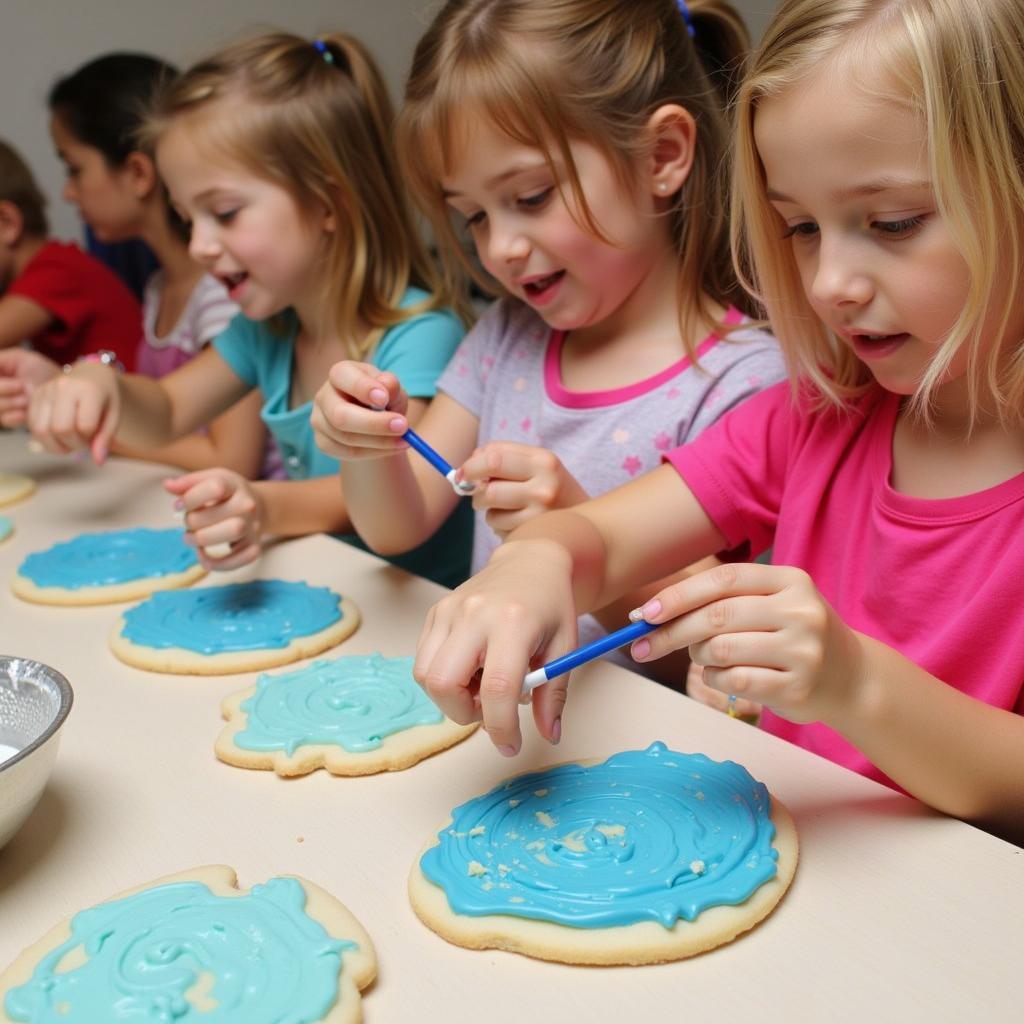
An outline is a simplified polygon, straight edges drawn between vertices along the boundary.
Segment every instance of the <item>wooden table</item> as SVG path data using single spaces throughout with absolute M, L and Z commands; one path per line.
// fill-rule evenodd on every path
M 559 748 L 540 741 L 527 720 L 523 753 L 511 762 L 500 758 L 482 734 L 407 771 L 354 779 L 334 778 L 321 771 L 294 781 L 223 765 L 212 754 L 222 696 L 248 685 L 253 677 L 175 677 L 141 672 L 119 663 L 105 640 L 120 606 L 62 610 L 24 604 L 0 588 L 0 651 L 46 661 L 69 678 L 76 694 L 53 776 L 35 813 L 0 856 L 0 966 L 61 918 L 140 882 L 206 862 L 231 864 L 245 887 L 281 872 L 299 873 L 325 886 L 352 909 L 374 937 L 379 956 L 379 979 L 364 1001 L 371 1022 L 715 1021 L 1022 1021 L 1024 998 L 1019 983 L 1024 915 L 1024 851 L 610 664 L 593 664 L 576 675 Z M 449 945 L 421 924 L 406 903 L 405 886 L 410 865 L 424 841 L 444 823 L 451 808 L 515 771 L 647 745 L 658 738 L 674 748 L 740 761 L 791 809 L 798 828 L 802 852 L 794 885 L 777 910 L 756 930 L 725 947 L 688 961 L 647 968 L 571 968 L 500 952 L 472 952 Z M 0 433 L 0 469 L 31 474 L 40 484 L 35 497 L 3 510 L 15 521 L 16 535 L 0 547 L 0 575 L 6 580 L 26 554 L 89 529 L 172 525 L 170 501 L 159 486 L 166 469 L 117 459 L 99 470 L 87 462 L 28 454 L 23 434 Z M 441 589 L 323 535 L 272 546 L 258 566 L 225 575 L 232 579 L 272 576 L 332 586 L 356 599 L 365 623 L 337 652 L 411 655 L 424 614 Z

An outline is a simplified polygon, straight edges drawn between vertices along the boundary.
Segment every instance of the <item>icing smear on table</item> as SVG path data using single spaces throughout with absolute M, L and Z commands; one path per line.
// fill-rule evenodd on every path
M 247 715 L 246 728 L 233 736 L 235 746 L 249 750 L 284 750 L 290 757 L 298 747 L 313 744 L 337 745 L 350 752 L 362 753 L 379 748 L 384 737 L 420 725 L 439 724 L 444 717 L 412 677 L 413 657 L 388 658 L 375 654 L 368 656 L 345 656 L 331 660 L 321 659 L 302 669 L 274 675 L 264 673 L 257 678 L 255 693 L 240 704 Z
M 424 875 L 444 890 L 453 912 L 472 916 L 503 914 L 590 928 L 624 925 L 652 919 L 671 929 L 679 919 L 692 921 L 709 906 L 741 904 L 778 872 L 768 790 L 736 762 L 715 762 L 701 754 L 679 754 L 658 741 L 645 750 L 621 752 L 594 766 L 568 764 L 516 777 L 453 810 L 451 826 L 439 833 L 439 844 L 426 851 L 419 862 Z
M 359 947 L 351 941 L 334 939 L 305 912 L 305 892 L 297 879 L 279 877 L 238 896 L 217 896 L 203 883 L 186 881 L 166 884 L 81 911 L 71 921 L 71 937 L 41 959 L 28 982 L 7 992 L 3 1010 L 13 1021 L 37 1024 L 93 1024 L 121 1020 L 168 1021 L 210 1020 L 222 1024 L 253 1024 L 256 1020 L 308 1024 L 319 1021 L 338 1000 L 342 953 Z
M 284 648 L 295 639 L 320 632 L 341 619 L 340 596 L 328 588 L 311 586 L 305 583 L 279 580 L 257 580 L 244 583 L 159 592 L 125 612 L 122 635 L 134 644 L 156 649 L 179 648 L 203 654 Z

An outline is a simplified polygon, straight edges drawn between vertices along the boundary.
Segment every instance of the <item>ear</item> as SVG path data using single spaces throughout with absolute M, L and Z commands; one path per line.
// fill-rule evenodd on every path
M 686 181 L 692 168 L 697 140 L 697 129 L 694 117 L 686 108 L 677 104 L 665 104 L 654 110 L 647 123 L 651 144 L 648 160 L 649 187 L 656 197 L 668 199 L 676 194 Z
M 20 208 L 14 203 L 8 200 L 0 200 L 0 244 L 7 248 L 13 248 L 22 239 L 24 231 L 24 219 Z
M 120 170 L 133 194 L 138 200 L 145 200 L 152 193 L 159 183 L 159 178 L 154 161 L 150 156 L 140 151 L 132 151 L 126 158 Z

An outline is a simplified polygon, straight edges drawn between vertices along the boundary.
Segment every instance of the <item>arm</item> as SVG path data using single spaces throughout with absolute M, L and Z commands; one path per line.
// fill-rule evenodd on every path
M 449 483 L 399 438 L 410 425 L 450 462 L 456 466 L 473 450 L 478 426 L 478 419 L 442 392 L 425 408 L 422 400 L 409 400 L 394 376 L 366 364 L 344 361 L 332 367 L 329 378 L 317 394 L 311 419 L 319 448 L 341 461 L 341 477 L 346 505 L 354 528 L 373 550 L 385 555 L 409 551 L 430 537 L 445 520 L 458 500 Z
M 206 433 L 197 432 L 155 449 L 135 448 L 115 441 L 111 450 L 116 454 L 163 463 L 191 471 L 221 466 L 234 471 L 248 479 L 259 478 L 265 450 L 266 432 L 260 417 L 262 395 L 254 390 L 209 424 Z
M 724 540 L 677 472 L 665 465 L 631 483 L 568 510 L 541 514 L 513 532 L 482 571 L 431 608 L 420 639 L 413 673 L 444 712 L 458 722 L 482 720 L 493 742 L 505 754 L 517 753 L 521 741 L 517 705 L 523 679 L 529 669 L 568 651 L 574 643 L 577 613 L 608 605 L 622 594 L 664 574 L 666 565 L 688 565 L 726 546 Z M 532 699 L 535 720 L 542 735 L 557 743 L 567 683 L 561 678 L 535 690 Z M 476 674 L 483 667 L 477 690 Z
M 76 363 L 72 371 L 39 387 L 32 396 L 28 420 L 33 435 L 50 451 L 62 453 L 90 447 L 97 462 L 104 461 L 112 438 L 132 447 L 155 448 L 192 432 L 234 404 L 252 389 L 239 378 L 213 347 L 208 347 L 191 361 L 158 381 L 139 375 L 119 375 L 111 368 L 95 363 Z
M 5 295 L 0 298 L 0 350 L 31 339 L 49 326 L 56 319 L 49 311 L 35 302 L 20 295 Z

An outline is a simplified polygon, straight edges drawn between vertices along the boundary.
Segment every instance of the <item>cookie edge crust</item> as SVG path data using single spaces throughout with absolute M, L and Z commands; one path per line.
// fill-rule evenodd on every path
M 234 736 L 245 728 L 248 716 L 239 705 L 256 692 L 254 685 L 223 698 L 220 711 L 226 722 L 214 744 L 215 755 L 224 763 L 237 767 L 255 770 L 273 770 L 279 777 L 297 777 L 324 767 L 331 775 L 352 777 L 406 769 L 429 757 L 461 742 L 478 729 L 479 723 L 462 726 L 446 718 L 439 724 L 414 726 L 385 737 L 380 747 L 364 754 L 354 753 L 334 744 L 309 744 L 298 747 L 292 755 L 279 751 L 251 751 L 234 745 Z
M 357 1024 L 362 1021 L 361 994 L 376 979 L 377 957 L 371 937 L 352 912 L 334 896 L 318 885 L 298 875 L 285 874 L 276 876 L 296 878 L 306 893 L 306 914 L 321 924 L 332 938 L 351 940 L 359 944 L 358 950 L 342 952 L 338 1000 L 323 1020 L 323 1024 Z M 7 991 L 28 981 L 40 960 L 71 936 L 71 917 L 61 921 L 34 943 L 22 951 L 14 961 L 0 973 L 0 1024 L 14 1024 L 3 1009 Z M 115 901 L 161 885 L 184 881 L 197 881 L 205 884 L 218 896 L 238 896 L 247 894 L 251 889 L 240 889 L 235 869 L 225 865 L 206 865 L 171 874 L 127 889 L 93 905 Z
M 795 874 L 799 853 L 796 826 L 787 808 L 773 795 L 771 819 L 777 831 L 772 844 L 778 853 L 776 876 L 759 887 L 743 904 L 714 906 L 702 912 L 693 923 L 679 919 L 671 930 L 654 921 L 604 928 L 580 928 L 508 915 L 473 917 L 452 912 L 444 890 L 426 878 L 419 866 L 424 852 L 439 844 L 435 836 L 422 848 L 409 874 L 408 893 L 414 911 L 424 924 L 450 943 L 472 949 L 501 949 L 539 959 L 570 964 L 605 966 L 656 964 L 684 959 L 724 945 L 756 926 L 772 912 L 786 894 Z
M 147 576 L 122 583 L 73 589 L 60 587 L 41 587 L 17 571 L 11 579 L 11 590 L 16 596 L 29 603 L 56 606 L 90 606 L 130 602 L 141 600 L 159 591 L 185 588 L 207 575 L 207 570 L 199 563 L 183 572 L 161 576 Z
M 0 473 L 0 508 L 15 504 L 32 496 L 36 491 L 38 486 L 35 480 L 30 477 L 19 474 L 6 474 Z
M 338 645 L 354 633 L 361 621 L 360 610 L 350 598 L 342 597 L 339 606 L 341 618 L 319 632 L 296 638 L 283 648 L 263 648 L 246 651 L 206 655 L 180 648 L 157 649 L 135 644 L 122 635 L 125 624 L 124 617 L 119 618 L 110 635 L 109 642 L 111 649 L 117 658 L 130 666 L 158 673 L 186 675 L 227 675 L 258 671 L 288 664 L 319 654 Z

